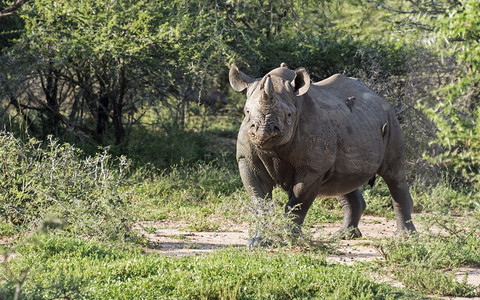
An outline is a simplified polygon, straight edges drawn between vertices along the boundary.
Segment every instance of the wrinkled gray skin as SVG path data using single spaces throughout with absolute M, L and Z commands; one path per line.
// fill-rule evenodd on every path
M 361 81 L 338 74 L 317 83 L 310 83 L 310 78 L 304 68 L 293 70 L 282 67 L 273 70 L 260 79 L 254 79 L 238 70 L 236 66 L 232 64 L 229 76 L 231 86 L 237 91 L 246 91 L 245 117 L 239 131 L 237 145 L 237 158 L 242 182 L 253 201 L 270 198 L 274 186 L 280 186 L 287 191 L 289 199 L 285 208 L 286 212 L 293 210 L 295 224 L 301 225 L 308 210 L 316 197 L 336 196 L 343 207 L 344 219 L 338 234 L 344 238 L 361 237 L 358 224 L 366 205 L 359 188 L 377 174 L 384 178 L 392 195 L 398 233 L 416 231 L 411 219 L 412 201 L 405 178 L 405 163 L 402 133 L 394 112 L 389 104 L 364 85 Z M 254 246 L 261 242 L 258 236 L 249 243 Z

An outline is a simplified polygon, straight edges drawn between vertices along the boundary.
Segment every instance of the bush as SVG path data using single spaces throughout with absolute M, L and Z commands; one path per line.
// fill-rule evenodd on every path
M 480 22 L 478 18 L 480 7 L 475 0 L 458 1 L 454 7 L 445 10 L 444 14 L 431 19 L 431 25 L 435 31 L 441 56 L 455 58 L 455 68 L 450 76 L 449 81 L 434 91 L 433 96 L 439 100 L 433 107 L 421 106 L 437 128 L 434 144 L 438 149 L 435 154 L 429 157 L 430 161 L 441 168 L 454 178 L 453 182 L 456 186 L 469 188 L 474 202 L 479 206 L 480 176 L 480 145 L 479 141 L 480 133 L 480 94 L 479 90 L 480 74 L 480 35 L 478 29 Z
M 128 169 L 129 163 L 124 156 L 113 160 L 106 150 L 93 156 L 82 159 L 82 151 L 68 144 L 62 144 L 51 138 L 46 143 L 33 139 L 23 142 L 8 133 L 0 132 L 0 165 L 2 169 L 0 176 L 0 192 L 3 196 L 0 200 L 0 217 L 9 223 L 16 225 L 38 225 L 41 220 L 51 217 L 59 218 L 65 222 L 67 231 L 79 235 L 96 236 L 102 239 L 122 239 L 130 235 L 130 228 L 133 220 L 126 214 L 126 193 L 119 188 L 124 179 L 125 173 Z

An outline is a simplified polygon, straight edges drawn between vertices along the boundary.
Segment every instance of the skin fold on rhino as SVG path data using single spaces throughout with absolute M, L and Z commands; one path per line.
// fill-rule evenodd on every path
M 283 64 L 280 68 L 274 69 L 262 78 L 254 79 L 243 73 L 233 64 L 230 69 L 229 78 L 232 89 L 240 92 L 246 90 L 245 116 L 238 133 L 237 148 L 237 159 L 243 184 L 252 200 L 258 201 L 270 198 L 274 187 L 281 186 L 288 194 L 289 199 L 284 211 L 294 213 L 294 222 L 300 226 L 315 198 L 333 196 L 339 198 L 344 214 L 343 222 L 338 234 L 345 238 L 361 237 L 358 224 L 366 205 L 359 188 L 378 174 L 384 179 L 392 195 L 398 233 L 413 232 L 415 228 L 411 220 L 412 200 L 405 177 L 405 162 L 402 132 L 393 110 L 388 103 L 357 79 L 338 74 L 316 83 L 311 83 L 309 75 L 303 67 L 292 71 Z M 254 246 L 260 242 L 255 238 L 249 243 Z

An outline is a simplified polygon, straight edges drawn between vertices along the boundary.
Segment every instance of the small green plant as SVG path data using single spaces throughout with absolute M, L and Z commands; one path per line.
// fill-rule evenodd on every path
M 27 227 L 38 223 L 49 216 L 53 216 L 64 221 L 68 232 L 78 235 L 96 236 L 105 239 L 124 239 L 132 235 L 131 227 L 134 219 L 126 212 L 127 202 L 127 193 L 122 188 L 129 165 L 129 161 L 124 156 L 114 160 L 105 149 L 94 156 L 82 158 L 83 154 L 80 150 L 68 144 L 63 144 L 50 137 L 48 141 L 42 142 L 32 138 L 25 143 L 6 132 L 0 132 L 0 194 L 0 219 L 10 224 Z
M 156 228 L 154 227 L 148 226 L 143 228 L 146 232 L 150 234 L 154 234 L 156 232 Z
M 244 200 L 242 212 L 247 215 L 247 219 L 250 224 L 249 234 L 251 239 L 259 239 L 260 244 L 275 247 L 290 246 L 288 247 L 305 246 L 313 246 L 312 234 L 308 227 L 302 231 L 300 227 L 293 221 L 294 217 L 293 213 L 297 207 L 295 207 L 286 214 L 283 207 L 285 193 L 279 189 L 275 189 L 273 195 L 272 199 L 252 199 Z
M 175 235 L 171 235 L 168 237 L 180 240 L 188 240 L 188 237 L 184 234 L 179 234 Z

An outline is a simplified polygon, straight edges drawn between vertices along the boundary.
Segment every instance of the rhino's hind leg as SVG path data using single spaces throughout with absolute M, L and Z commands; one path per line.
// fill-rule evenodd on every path
M 358 238 L 362 236 L 361 232 L 358 228 L 358 224 L 361 216 L 366 207 L 365 201 L 359 189 L 356 189 L 355 191 L 339 197 L 338 198 L 342 207 L 344 214 L 342 226 L 337 233 L 341 238 L 348 239 Z
M 397 174 L 386 173 L 383 177 L 389 188 L 391 195 L 393 199 L 393 206 L 396 219 L 397 229 L 396 234 L 404 234 L 410 232 L 415 232 L 416 230 L 411 218 L 411 213 L 413 205 L 413 201 L 411 197 L 407 183 L 405 179 L 398 179 L 404 177 Z

